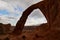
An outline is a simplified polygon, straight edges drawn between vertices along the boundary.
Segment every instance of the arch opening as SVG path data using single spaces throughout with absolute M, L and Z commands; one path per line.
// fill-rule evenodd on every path
M 29 15 L 25 24 L 25 26 L 36 26 L 40 25 L 44 23 L 47 23 L 47 21 L 45 17 L 42 12 L 38 9 L 36 9 L 32 12 L 31 13 L 30 15 Z

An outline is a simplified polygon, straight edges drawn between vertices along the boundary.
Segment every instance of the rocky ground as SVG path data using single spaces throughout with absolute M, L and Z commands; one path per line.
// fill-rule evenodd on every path
M 0 29 L 0 40 L 60 40 L 60 30 L 55 30 L 55 28 L 48 28 L 47 24 L 43 24 L 43 25 L 41 25 L 34 28 L 31 28 L 29 27 L 29 28 L 27 28 L 25 27 L 26 29 L 23 30 L 22 34 L 18 35 L 19 36 L 9 35 L 9 32 L 11 32 L 11 29 L 10 28 L 13 28 L 8 26 L 6 27 L 7 26 L 3 27 L 4 29 L 3 31 L 5 30 L 7 30 L 4 32 L 4 34 L 2 34 L 1 29 Z M 2 27 L 0 26 L 0 28 Z M 32 26 L 33 27 L 33 26 Z M 30 29 L 29 28 L 30 28 Z M 9 29 L 10 29 L 10 30 Z M 6 32 L 7 31 L 7 32 Z

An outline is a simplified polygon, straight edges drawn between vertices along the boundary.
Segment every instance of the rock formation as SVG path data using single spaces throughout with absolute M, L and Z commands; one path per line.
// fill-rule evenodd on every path
M 10 32 L 11 30 L 10 31 L 11 25 L 9 24 L 5 25 L 1 23 L 0 24 L 0 35 L 2 35 Z
M 32 5 L 23 12 L 22 16 L 19 21 L 17 22 L 15 29 L 13 31 L 12 34 L 9 34 L 8 38 L 10 38 L 10 40 L 60 40 L 60 0 L 44 0 L 44 1 L 37 3 L 36 4 Z M 43 24 L 39 26 L 31 31 L 30 30 L 28 31 L 28 30 L 25 31 L 23 29 L 24 28 L 24 25 L 26 21 L 28 16 L 29 16 L 32 11 L 35 9 L 37 9 L 37 8 L 40 9 L 45 16 L 46 18 L 48 23 L 45 24 Z M 2 24 L 0 24 L 0 28 L 2 28 Z M 0 32 L 0 34 L 4 32 Z M 2 30 L 3 31 L 2 29 L 0 29 L 0 31 Z M 20 33 L 22 33 L 21 35 Z M 18 33 L 19 35 L 17 35 Z M 6 26 L 6 25 L 3 25 Z M 14 35 L 14 34 L 16 34 Z M 23 31 L 22 30 L 23 30 Z
M 27 18 L 34 9 L 37 9 L 37 8 L 40 9 L 45 16 L 47 20 L 48 23 L 38 27 L 42 27 L 42 26 L 45 26 L 45 28 L 47 28 L 46 32 L 45 30 L 37 33 L 39 33 L 42 34 L 41 37 L 39 38 L 40 40 L 60 40 L 59 36 L 60 37 L 60 22 L 59 21 L 60 20 L 60 3 L 59 3 L 60 1 L 59 0 L 45 0 L 36 4 L 32 5 L 23 12 L 21 19 L 24 19 L 20 21 L 23 23 L 23 25 L 25 24 Z M 43 37 L 42 39 L 40 38 Z M 35 40 L 37 40 L 36 38 Z M 46 26 L 45 26 L 46 25 Z M 41 29 L 40 29 L 41 30 Z M 43 29 L 42 29 L 43 30 Z

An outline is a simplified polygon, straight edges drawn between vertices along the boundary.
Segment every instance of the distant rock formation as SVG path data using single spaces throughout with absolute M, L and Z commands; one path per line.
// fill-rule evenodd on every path
M 11 32 L 13 30 L 10 30 L 11 26 L 10 24 L 4 24 L 0 23 L 0 35 L 7 34 Z

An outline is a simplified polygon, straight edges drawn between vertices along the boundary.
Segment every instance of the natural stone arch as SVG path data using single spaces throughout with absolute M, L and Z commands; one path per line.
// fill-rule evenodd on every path
M 47 23 L 49 27 L 51 27 L 56 24 L 57 26 L 57 22 L 59 24 L 60 22 L 58 22 L 59 20 L 59 15 L 60 17 L 59 13 L 60 14 L 59 10 L 60 6 L 59 2 L 60 2 L 59 0 L 55 1 L 57 0 L 44 0 L 44 1 L 34 4 L 27 8 L 23 13 L 20 19 L 19 21 L 18 19 L 18 21 L 15 28 L 13 32 L 15 34 L 20 34 L 24 27 L 24 25 L 26 21 L 27 18 L 33 10 L 38 8 L 39 9 L 40 9 L 45 16 L 47 20 L 48 23 Z M 52 15 L 52 13 L 53 13 L 53 14 Z M 60 26 L 60 25 L 59 25 L 59 26 Z
M 40 9 L 36 9 L 32 11 L 28 17 L 26 21 L 25 26 L 38 26 L 42 24 L 47 23 L 47 21 L 45 17 L 41 11 Z
M 26 20 L 30 14 L 34 9 L 41 8 L 41 9 L 43 11 L 41 12 L 47 13 L 45 11 L 47 10 L 43 9 L 42 8 L 44 8 L 44 5 L 41 5 L 45 2 L 40 2 L 38 3 L 33 5 L 27 8 L 23 13 L 19 21 L 18 21 L 14 30 L 13 33 L 15 32 L 16 34 L 20 29 L 20 33 L 21 32 L 23 28 L 26 21 Z M 44 15 L 48 16 L 45 14 L 44 14 Z M 39 8 L 39 6 L 40 6 L 40 7 Z M 20 26 L 20 27 L 19 28 L 19 26 Z
M 33 10 L 38 8 L 39 9 L 40 9 L 45 16 L 47 20 L 48 24 L 47 22 L 47 27 L 49 27 L 49 29 L 55 25 L 56 23 L 56 28 L 60 22 L 56 21 L 60 19 L 57 18 L 59 18 L 59 14 L 60 14 L 59 10 L 60 6 L 59 8 L 60 3 L 59 5 L 59 0 L 55 1 L 57 0 L 45 0 L 36 4 L 32 5 L 25 10 L 22 15 L 22 16 L 18 22 L 17 21 L 16 28 L 15 27 L 14 32 L 18 32 L 20 30 L 21 32 L 23 28 L 27 18 Z M 20 26 L 20 27 L 19 28 L 19 26 Z M 58 24 L 57 24 L 57 23 L 58 23 Z M 59 26 L 60 26 L 60 25 L 59 25 Z
M 18 21 L 14 30 L 13 33 L 12 31 L 13 35 L 15 34 L 19 34 L 19 36 L 22 31 L 24 27 L 24 25 L 26 21 L 26 20 L 29 15 L 33 10 L 38 8 L 42 11 L 46 18 L 48 22 L 47 24 L 47 28 L 48 26 L 50 30 L 50 27 L 54 27 L 52 29 L 56 27 L 60 27 L 60 21 L 59 23 L 60 19 L 59 17 L 60 17 L 59 13 L 60 15 L 60 8 L 59 10 L 60 6 L 60 2 L 59 4 L 60 1 L 58 0 L 45 0 L 36 4 L 32 5 L 24 11 L 22 16 L 20 20 Z M 53 40 L 60 40 L 59 38 L 60 34 L 60 30 L 53 30 L 49 31 L 49 33 L 45 36 L 49 36 L 46 38 L 49 38 L 46 40 L 49 40 L 50 39 L 51 40 L 51 38 L 49 37 L 52 37 L 52 39 Z M 52 13 L 53 13 L 53 14 L 52 15 Z M 44 25 L 43 24 L 43 26 L 44 26 Z M 58 39 L 55 39 L 56 38 Z

